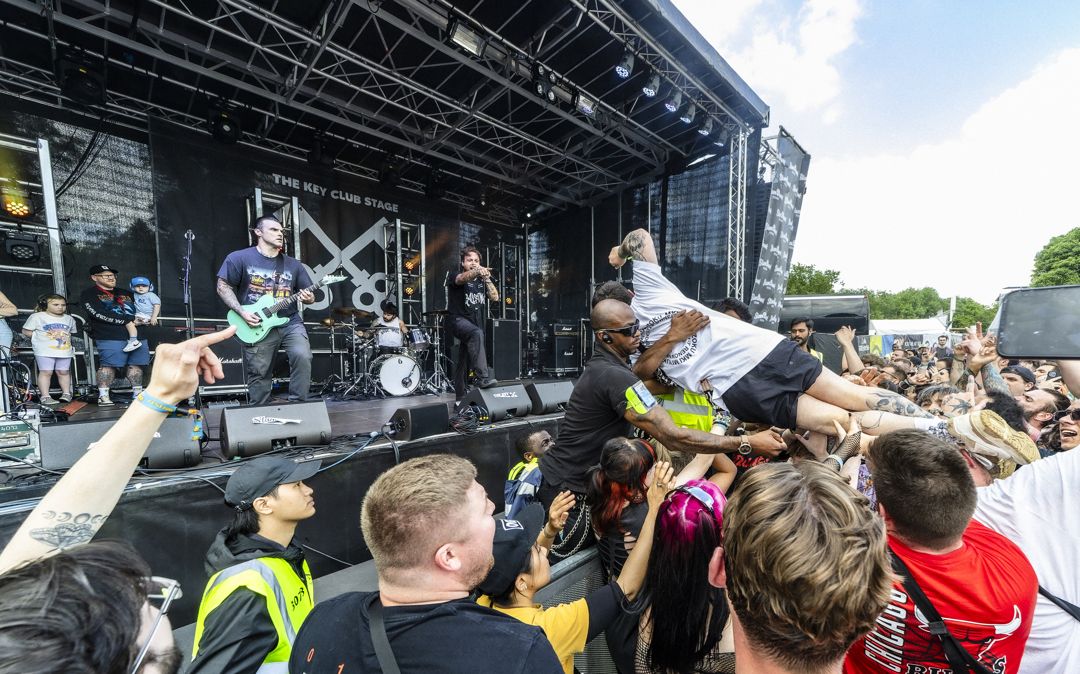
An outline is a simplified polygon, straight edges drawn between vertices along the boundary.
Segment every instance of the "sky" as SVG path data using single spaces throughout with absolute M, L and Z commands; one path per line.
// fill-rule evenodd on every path
M 979 0 L 673 0 L 674 4 L 771 108 L 771 134 L 781 125 L 812 155 L 793 261 L 839 271 L 844 286 L 893 291 L 930 285 L 943 296 L 967 296 L 987 304 L 994 301 L 1002 288 L 1028 285 L 1036 253 L 1052 238 L 1080 225 L 1080 211 L 1073 205 L 1080 194 L 1080 36 L 1080 2 Z

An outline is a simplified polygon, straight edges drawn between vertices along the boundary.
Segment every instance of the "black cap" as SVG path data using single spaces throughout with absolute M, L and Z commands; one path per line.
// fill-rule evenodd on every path
M 89 269 L 88 275 L 92 276 L 101 273 L 105 272 L 120 273 L 115 269 L 107 265 L 101 264 L 96 265 L 92 265 Z
M 250 509 L 255 499 L 265 496 L 277 486 L 301 481 L 314 476 L 322 465 L 317 459 L 298 463 L 290 459 L 274 456 L 263 456 L 242 465 L 228 480 L 225 492 L 225 503 L 239 511 Z
M 1036 378 L 1033 372 L 1029 368 L 1018 365 L 1011 365 L 1001 369 L 1001 374 L 1015 374 L 1021 377 L 1024 382 L 1031 384 L 1036 383 Z
M 490 572 L 477 588 L 479 592 L 494 597 L 502 596 L 509 590 L 519 574 L 524 571 L 531 551 L 543 524 L 543 507 L 528 507 L 520 513 L 521 520 L 497 519 L 493 547 L 494 564 Z

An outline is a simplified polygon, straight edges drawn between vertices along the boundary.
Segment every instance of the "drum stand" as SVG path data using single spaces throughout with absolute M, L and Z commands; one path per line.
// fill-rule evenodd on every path
M 348 385 L 335 391 L 334 395 L 343 400 L 351 395 L 364 398 L 369 398 L 380 396 L 382 392 L 368 371 L 369 367 L 368 350 L 375 340 L 370 340 L 366 343 L 359 343 L 363 338 L 357 336 L 355 316 L 350 319 L 349 327 L 351 339 L 354 345 L 349 359 L 352 369 L 350 382 L 348 376 L 343 377 L 342 386 L 348 381 Z
M 453 390 L 453 383 L 446 373 L 442 362 L 446 359 L 441 345 L 443 331 L 442 314 L 433 312 L 432 343 L 433 358 L 432 373 L 423 383 L 419 390 L 437 395 Z

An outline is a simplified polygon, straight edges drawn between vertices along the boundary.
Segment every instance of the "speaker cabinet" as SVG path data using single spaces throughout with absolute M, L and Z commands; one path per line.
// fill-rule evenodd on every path
M 115 423 L 115 419 L 47 424 L 40 428 L 40 452 L 42 467 L 49 470 L 67 470 L 85 454 L 90 444 L 99 440 Z M 166 418 L 155 434 L 139 466 L 151 469 L 167 469 L 191 467 L 200 463 L 201 456 L 198 438 L 193 439 L 193 420 L 186 418 Z
M 389 424 L 396 440 L 408 441 L 448 432 L 449 428 L 449 411 L 446 403 L 435 403 L 427 405 L 398 409 L 390 419 Z
M 526 390 L 531 402 L 531 412 L 534 415 L 549 414 L 564 410 L 575 385 L 573 380 L 563 379 L 565 380 L 533 382 L 526 385 Z
M 300 403 L 225 408 L 221 415 L 220 435 L 222 452 L 229 458 L 254 456 L 277 448 L 304 445 L 327 445 L 331 437 L 331 428 L 325 401 Z
M 580 326 L 571 323 L 563 322 L 553 324 L 551 337 L 547 341 L 548 347 L 544 355 L 543 371 L 549 373 L 556 374 L 575 373 L 581 371 L 582 365 Z
M 487 338 L 489 361 L 492 371 L 492 376 L 498 380 L 510 380 L 517 379 L 521 373 L 521 345 L 520 325 L 519 321 L 514 320 L 492 319 L 489 323 Z
M 532 402 L 524 386 L 519 381 L 510 384 L 495 386 L 487 389 L 471 388 L 463 399 L 458 403 L 457 409 L 458 413 L 471 405 L 481 408 L 488 413 L 481 418 L 481 423 L 492 423 L 513 417 L 522 417 L 528 415 L 532 408 Z

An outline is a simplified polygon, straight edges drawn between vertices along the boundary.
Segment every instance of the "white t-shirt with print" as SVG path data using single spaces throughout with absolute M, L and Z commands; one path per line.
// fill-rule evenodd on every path
M 1035 571 L 1040 584 L 1051 593 L 1076 605 L 1080 604 L 1080 511 L 1080 450 L 1071 450 L 1020 468 L 1011 477 L 978 489 L 978 503 L 974 519 L 1008 538 L 1024 552 Z M 1041 674 L 1049 672 L 1080 672 L 1080 623 L 1040 594 L 1037 599 L 1031 632 L 1020 665 L 1019 674 Z
M 785 338 L 778 333 L 763 329 L 713 310 L 683 295 L 679 289 L 663 276 L 658 265 L 634 260 L 633 265 L 634 298 L 631 305 L 642 325 L 641 343 L 647 348 L 664 336 L 670 328 L 671 319 L 678 311 L 694 309 L 710 317 L 709 326 L 676 346 L 660 366 L 664 374 L 682 387 L 696 393 L 702 393 L 700 381 L 707 377 L 712 388 L 721 395 L 762 360 Z
M 59 316 L 46 312 L 36 312 L 28 317 L 22 328 L 33 331 L 31 338 L 31 344 L 35 356 L 59 358 L 70 357 L 74 355 L 71 343 L 71 336 L 77 329 L 75 320 L 71 316 L 66 314 Z

